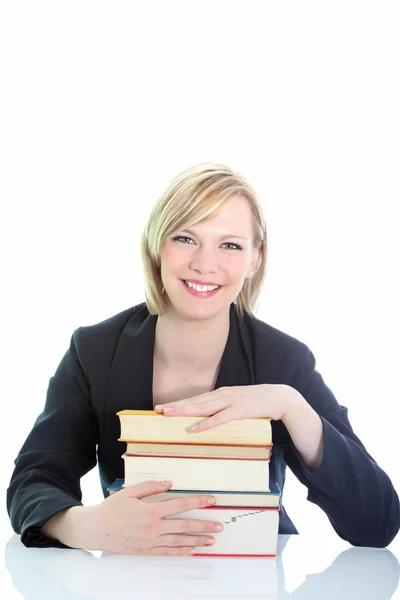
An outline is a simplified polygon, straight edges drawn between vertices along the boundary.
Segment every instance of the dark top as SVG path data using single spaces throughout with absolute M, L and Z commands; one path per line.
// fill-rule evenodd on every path
M 124 477 L 123 453 L 127 444 L 117 441 L 120 435 L 120 424 L 117 412 L 124 409 L 152 409 L 152 385 L 155 326 L 158 317 L 149 314 L 146 303 L 141 303 L 96 325 L 78 328 L 72 335 L 70 346 L 49 383 L 45 406 L 15 460 L 15 467 L 7 493 L 7 505 L 13 528 L 26 546 L 67 547 L 62 543 L 45 537 L 39 530 L 49 518 L 62 509 L 81 505 L 80 479 L 98 463 L 104 496 L 113 480 Z M 230 307 L 230 329 L 215 387 L 263 384 L 286 384 L 298 390 L 322 419 L 324 436 L 324 453 L 320 468 L 309 469 L 295 448 L 282 421 L 272 421 L 273 451 L 270 463 L 270 479 L 284 489 L 286 464 L 308 489 L 308 500 L 317 505 L 325 512 L 338 535 L 353 545 L 383 547 L 392 541 L 400 528 L 400 512 L 399 499 L 388 476 L 377 464 L 354 433 L 347 417 L 347 409 L 339 404 L 315 366 L 315 357 L 304 343 L 247 314 L 241 318 L 233 302 Z M 298 533 L 281 504 L 279 533 Z

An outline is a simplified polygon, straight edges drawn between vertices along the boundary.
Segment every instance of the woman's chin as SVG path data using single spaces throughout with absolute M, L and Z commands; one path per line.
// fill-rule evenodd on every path
M 200 319 L 210 318 L 222 313 L 229 312 L 229 308 L 231 303 L 221 302 L 216 303 L 212 302 L 213 303 L 199 301 L 191 302 L 192 301 L 182 302 L 180 298 L 179 301 L 174 303 L 169 300 L 167 307 L 168 312 L 175 312 L 185 318 Z

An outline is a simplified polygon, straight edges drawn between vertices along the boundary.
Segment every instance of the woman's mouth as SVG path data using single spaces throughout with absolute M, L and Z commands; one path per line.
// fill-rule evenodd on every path
M 195 289 L 191 287 L 183 280 L 181 280 L 183 285 L 188 292 L 192 295 L 198 298 L 208 298 L 215 295 L 221 288 L 223 286 L 219 286 L 214 289 L 207 291 L 200 291 Z M 212 286 L 208 286 L 206 287 L 210 287 Z

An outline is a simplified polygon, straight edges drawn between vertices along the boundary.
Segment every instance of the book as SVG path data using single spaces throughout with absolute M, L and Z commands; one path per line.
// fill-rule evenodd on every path
M 193 457 L 232 458 L 230 459 L 238 458 L 265 459 L 271 457 L 272 446 L 243 446 L 207 444 L 162 443 L 140 442 L 128 441 L 126 445 L 126 455 L 168 456 Z
M 152 411 L 123 410 L 118 412 L 121 428 L 119 441 L 126 442 L 126 451 L 123 455 L 125 480 L 117 480 L 109 489 L 110 494 L 115 493 L 118 489 L 148 480 L 172 480 L 172 487 L 164 492 L 148 496 L 142 501 L 151 502 L 183 497 L 195 494 L 209 494 L 216 497 L 216 506 L 189 510 L 165 518 L 218 520 L 224 523 L 224 530 L 215 536 L 216 543 L 211 546 L 199 546 L 194 556 L 250 556 L 275 557 L 278 535 L 280 500 L 280 491 L 278 485 L 269 482 L 269 464 L 272 448 L 271 418 L 259 418 L 234 420 L 202 432 L 192 432 L 190 427 L 209 417 L 168 416 Z
M 128 456 L 124 453 L 125 485 L 131 485 L 150 479 L 160 481 L 169 480 L 173 482 L 172 489 L 187 490 L 207 490 L 263 492 L 269 492 L 269 459 L 256 460 L 248 459 L 203 458 L 143 456 Z
M 168 417 L 161 413 L 151 410 L 124 410 L 117 413 L 120 419 L 121 431 L 119 441 L 167 443 L 203 444 L 251 446 L 260 446 L 264 447 L 272 444 L 272 435 L 271 420 L 267 418 L 240 419 L 231 421 L 202 432 L 193 432 L 189 430 L 191 426 L 207 418 L 207 417 L 180 416 Z
M 218 507 L 214 506 L 186 511 L 182 513 L 165 516 L 166 519 L 180 518 L 218 521 L 224 523 L 224 529 L 221 533 L 215 534 L 215 543 L 211 546 L 197 546 L 194 556 L 235 556 L 258 557 L 276 557 L 279 521 L 279 508 L 248 508 Z M 187 533 L 199 535 L 210 535 L 205 533 L 192 531 Z
M 227 507 L 251 507 L 255 508 L 274 507 L 278 507 L 280 499 L 280 490 L 277 483 L 273 482 L 269 484 L 270 492 L 233 492 L 217 490 L 178 490 L 171 489 L 166 491 L 141 498 L 145 501 L 153 502 L 185 497 L 196 495 L 213 495 L 216 499 L 216 506 Z M 114 481 L 107 489 L 110 495 L 119 491 L 125 487 L 124 483 L 124 479 L 120 478 Z

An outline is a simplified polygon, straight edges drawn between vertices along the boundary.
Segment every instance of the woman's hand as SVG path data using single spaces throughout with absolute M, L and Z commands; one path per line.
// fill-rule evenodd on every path
M 184 498 L 169 499 L 161 501 L 146 501 L 141 498 L 163 492 L 171 488 L 172 482 L 146 481 L 141 483 L 129 486 L 110 496 L 97 505 L 72 507 L 55 515 L 43 529 L 44 533 L 72 547 L 103 551 L 114 554 L 175 555 L 193 555 L 196 546 L 212 545 L 216 539 L 211 535 L 201 535 L 201 533 L 215 533 L 223 529 L 223 525 L 218 522 L 185 518 L 165 518 L 173 515 L 195 509 L 209 507 L 216 503 L 213 495 L 191 495 Z
M 297 391 L 287 385 L 281 384 L 261 384 L 257 385 L 224 387 L 192 398 L 155 406 L 155 410 L 167 416 L 210 416 L 193 427 L 191 431 L 200 432 L 233 420 L 249 418 L 268 417 L 274 420 L 285 420 L 287 412 L 291 410 L 291 401 Z
M 324 450 L 323 427 L 320 417 L 297 390 L 286 384 L 261 384 L 257 385 L 224 387 L 192 398 L 155 406 L 155 410 L 167 416 L 210 416 L 190 428 L 197 433 L 236 419 L 268 417 L 274 420 L 282 420 L 290 436 L 295 447 L 309 467 L 315 469 L 319 467 L 322 461 Z

